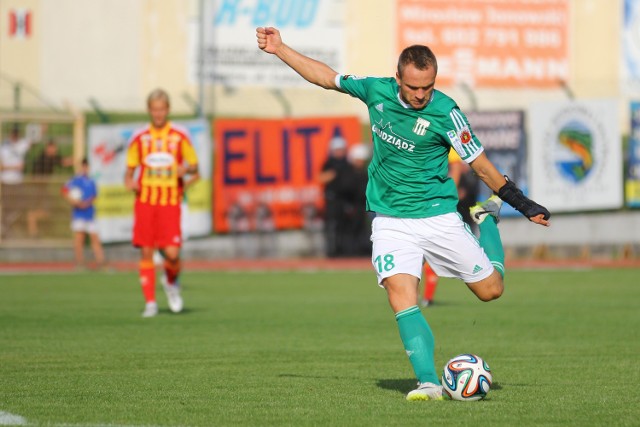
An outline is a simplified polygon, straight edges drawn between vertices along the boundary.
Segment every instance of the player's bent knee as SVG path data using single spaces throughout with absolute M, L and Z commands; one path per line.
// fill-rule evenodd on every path
M 503 291 L 503 287 L 501 285 L 500 287 L 496 286 L 492 286 L 480 295 L 481 294 L 477 294 L 478 298 L 484 302 L 488 302 L 497 299 L 502 295 Z
M 495 273 L 483 280 L 475 283 L 469 283 L 467 284 L 474 294 L 482 301 L 486 302 L 494 300 L 498 298 L 502 295 L 504 288 L 502 278 L 496 271 Z

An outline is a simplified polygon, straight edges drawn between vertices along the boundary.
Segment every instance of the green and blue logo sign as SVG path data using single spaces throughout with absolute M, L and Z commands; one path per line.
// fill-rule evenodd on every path
M 592 132 L 584 122 L 576 120 L 571 120 L 565 124 L 560 130 L 557 136 L 557 149 L 555 159 L 555 164 L 561 175 L 566 179 L 572 182 L 577 183 L 585 179 L 593 169 L 594 161 L 593 142 L 593 136 Z

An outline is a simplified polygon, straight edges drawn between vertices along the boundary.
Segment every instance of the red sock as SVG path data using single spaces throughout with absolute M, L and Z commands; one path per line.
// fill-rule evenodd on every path
M 427 263 L 425 263 L 424 268 L 424 274 L 425 280 L 423 298 L 427 301 L 432 301 L 435 293 L 438 282 L 438 277 L 435 273 Z
M 169 284 L 175 284 L 177 280 L 178 276 L 180 272 L 181 266 L 180 260 L 173 260 L 166 259 L 164 263 L 164 267 L 167 280 Z
M 146 302 L 151 302 L 155 301 L 155 267 L 152 261 L 141 261 L 139 265 L 139 277 L 142 290 L 144 297 Z

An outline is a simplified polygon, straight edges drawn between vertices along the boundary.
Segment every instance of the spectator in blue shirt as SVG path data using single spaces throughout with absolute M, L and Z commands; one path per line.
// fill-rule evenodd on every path
M 84 266 L 84 244 L 87 236 L 89 237 L 94 256 L 98 267 L 102 267 L 105 263 L 105 259 L 102 245 L 97 232 L 97 224 L 95 220 L 95 211 L 94 202 L 97 196 L 97 187 L 95 181 L 89 177 L 89 168 L 87 159 L 83 159 L 79 173 L 69 180 L 64 186 L 62 191 L 64 198 L 73 206 L 72 215 L 71 228 L 74 234 L 74 251 L 76 263 L 78 267 Z

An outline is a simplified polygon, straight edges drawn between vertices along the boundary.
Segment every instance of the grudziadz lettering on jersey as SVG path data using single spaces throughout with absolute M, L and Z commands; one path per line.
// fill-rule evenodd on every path
M 407 151 L 412 153 L 414 152 L 415 144 L 404 140 L 392 132 L 392 128 L 390 124 L 382 125 L 382 119 L 380 122 L 372 125 L 372 131 L 383 141 L 393 145 L 398 149 Z

